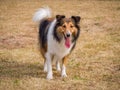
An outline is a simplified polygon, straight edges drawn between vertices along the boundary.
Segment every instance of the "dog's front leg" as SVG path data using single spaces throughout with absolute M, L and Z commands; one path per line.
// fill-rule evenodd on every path
M 62 59 L 62 71 L 61 76 L 63 77 L 67 77 L 66 70 L 66 66 L 68 55 L 66 56 Z
M 48 80 L 53 79 L 53 75 L 52 68 L 51 59 L 52 57 L 50 53 L 46 53 L 46 57 L 47 67 L 47 79 L 50 79 Z
M 45 57 L 44 64 L 44 72 L 47 72 L 47 61 Z

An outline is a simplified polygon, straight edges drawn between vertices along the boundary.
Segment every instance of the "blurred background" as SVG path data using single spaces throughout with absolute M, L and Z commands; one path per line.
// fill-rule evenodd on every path
M 0 0 L 0 90 L 116 90 L 120 89 L 120 1 L 118 0 Z M 79 15 L 81 18 L 80 26 L 81 28 L 81 33 L 79 38 L 77 42 L 76 48 L 74 50 L 71 54 L 68 61 L 67 70 L 68 77 L 64 79 L 60 77 L 60 72 L 58 72 L 53 68 L 54 75 L 54 79 L 49 81 L 45 79 L 46 75 L 43 71 L 43 59 L 39 51 L 38 40 L 38 28 L 37 24 L 32 21 L 32 17 L 37 10 L 43 6 L 47 6 L 51 8 L 53 17 L 58 14 L 63 15 L 63 14 L 70 18 L 73 15 Z

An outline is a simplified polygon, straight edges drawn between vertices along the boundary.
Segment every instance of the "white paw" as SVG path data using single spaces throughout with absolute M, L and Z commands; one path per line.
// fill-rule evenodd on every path
M 68 76 L 67 75 L 67 73 L 66 75 L 65 73 L 61 75 L 63 78 Z
M 47 77 L 48 81 L 49 80 L 53 79 L 53 75 L 51 73 L 49 74 L 48 72 Z
M 60 72 L 61 70 L 61 68 L 59 67 L 57 67 L 57 71 Z

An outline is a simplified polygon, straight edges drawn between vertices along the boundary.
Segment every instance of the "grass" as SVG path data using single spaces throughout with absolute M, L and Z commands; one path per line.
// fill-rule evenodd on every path
M 0 90 L 119 90 L 120 88 L 120 30 L 120 0 L 105 0 L 99 1 L 101 0 L 87 1 L 78 0 L 72 1 L 73 0 L 67 1 L 61 1 L 57 0 L 53 1 L 43 0 L 45 1 L 37 0 L 22 1 L 14 0 L 0 0 Z M 38 45 L 38 39 L 37 41 L 38 32 L 37 25 L 32 20 L 33 15 L 36 10 L 43 6 L 49 6 L 53 11 L 53 17 L 57 14 L 64 14 L 68 17 L 72 15 L 80 15 L 82 19 L 80 24 L 81 28 L 81 34 L 75 49 L 69 59 L 67 67 L 67 71 L 68 77 L 66 78 L 61 78 L 59 73 L 53 69 L 54 75 L 54 79 L 49 81 L 45 79 L 46 75 L 43 71 L 43 59 L 39 52 Z

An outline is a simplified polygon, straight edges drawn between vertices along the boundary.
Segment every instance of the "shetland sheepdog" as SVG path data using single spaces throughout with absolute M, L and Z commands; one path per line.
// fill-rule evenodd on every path
M 69 55 L 74 48 L 76 44 L 76 42 L 79 36 L 80 32 L 80 28 L 79 23 L 81 18 L 79 17 L 81 16 L 71 16 L 70 18 L 66 18 L 65 15 L 56 15 L 56 17 L 54 18 L 51 17 L 51 9 L 47 7 L 46 8 L 42 8 L 35 13 L 32 21 L 39 22 L 39 37 L 40 49 L 41 53 L 44 58 L 44 71 L 47 72 L 47 79 L 53 79 L 52 65 L 52 61 L 55 60 L 56 62 L 56 67 L 57 71 L 61 71 L 61 76 L 63 77 L 67 77 L 66 70 L 66 62 Z M 60 67 L 60 60 L 62 60 L 62 67 Z

